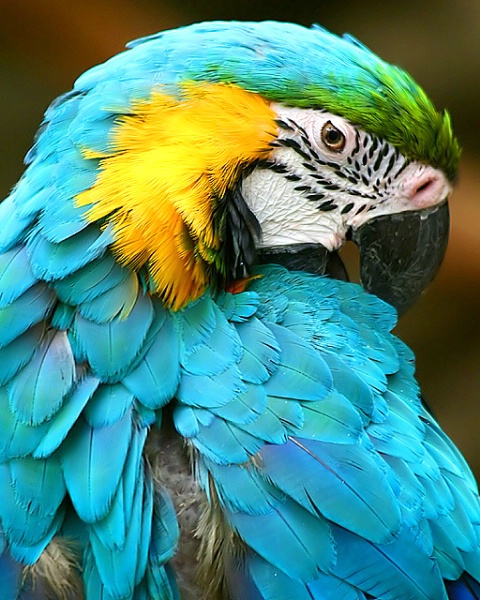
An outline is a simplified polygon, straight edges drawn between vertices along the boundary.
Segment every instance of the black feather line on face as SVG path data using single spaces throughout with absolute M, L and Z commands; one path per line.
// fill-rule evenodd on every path
M 256 251 L 256 242 L 261 238 L 261 228 L 257 219 L 246 203 L 241 191 L 242 177 L 232 189 L 228 190 L 221 202 L 224 207 L 225 228 L 224 257 L 226 284 L 230 283 L 248 276 L 251 268 L 255 261 Z

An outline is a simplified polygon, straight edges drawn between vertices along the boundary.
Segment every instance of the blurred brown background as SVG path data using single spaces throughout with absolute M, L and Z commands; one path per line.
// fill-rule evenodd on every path
M 128 40 L 164 29 L 208 19 L 229 19 L 252 20 L 267 19 L 290 20 L 305 24 L 318 22 L 338 33 L 349 31 L 383 57 L 406 68 L 424 87 L 440 108 L 449 107 L 464 151 L 460 180 L 452 202 L 452 236 L 447 258 L 440 274 L 428 293 L 402 321 L 398 329 L 400 335 L 417 353 L 418 373 L 425 395 L 442 425 L 458 444 L 479 476 L 480 466 L 480 143 L 480 0 L 385 1 L 381 0 L 317 0 L 277 1 L 239 0 L 235 2 L 184 0 L 180 3 L 155 0 L 21 0 L 0 0 L 0 198 L 4 197 L 22 172 L 22 158 L 29 147 L 44 110 L 54 97 L 70 88 L 74 80 L 82 71 L 120 51 Z

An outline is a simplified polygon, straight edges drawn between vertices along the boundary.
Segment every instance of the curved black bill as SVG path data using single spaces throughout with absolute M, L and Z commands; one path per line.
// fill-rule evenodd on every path
M 381 216 L 370 220 L 353 232 L 352 238 L 360 250 L 360 278 L 364 288 L 391 304 L 401 313 L 405 312 L 419 297 L 434 277 L 443 260 L 448 242 L 449 222 L 448 206 L 446 202 L 432 209 Z

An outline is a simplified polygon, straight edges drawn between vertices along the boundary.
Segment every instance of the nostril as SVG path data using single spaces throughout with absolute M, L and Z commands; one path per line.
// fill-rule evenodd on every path
M 445 200 L 450 192 L 451 187 L 444 174 L 439 170 L 427 165 L 421 165 L 413 163 L 406 168 L 401 176 L 402 180 L 401 186 L 405 200 L 411 209 L 421 209 L 436 205 Z
M 427 188 L 431 187 L 434 182 L 434 180 L 433 178 L 429 178 L 418 186 L 415 192 L 415 195 L 425 191 Z

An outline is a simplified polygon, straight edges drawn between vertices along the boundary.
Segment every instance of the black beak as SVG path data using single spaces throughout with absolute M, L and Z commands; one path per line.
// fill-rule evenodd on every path
M 392 305 L 402 314 L 415 303 L 435 276 L 443 260 L 448 242 L 449 224 L 449 212 L 447 202 L 433 208 L 375 217 L 352 232 L 352 239 L 359 248 L 360 256 L 360 279 L 365 290 L 376 295 Z M 330 252 L 319 244 L 293 244 L 291 245 L 257 250 L 257 260 L 261 263 L 273 263 L 280 264 L 291 270 L 299 270 L 321 275 L 325 274 L 338 279 L 348 281 L 347 272 L 337 252 Z
M 404 313 L 419 297 L 433 279 L 443 260 L 447 246 L 449 229 L 449 212 L 447 202 L 439 206 L 421 211 L 407 212 L 373 218 L 352 233 L 352 238 L 360 250 L 360 276 L 363 287 L 369 292 L 378 296 L 395 307 L 400 314 Z
M 318 244 L 305 243 L 259 249 L 257 251 L 257 258 L 259 263 L 268 264 L 268 263 L 279 264 L 293 271 L 304 271 L 319 275 L 328 275 L 333 278 L 340 279 L 345 281 L 349 280 L 347 272 L 344 265 L 337 252 L 330 252 L 324 247 Z

